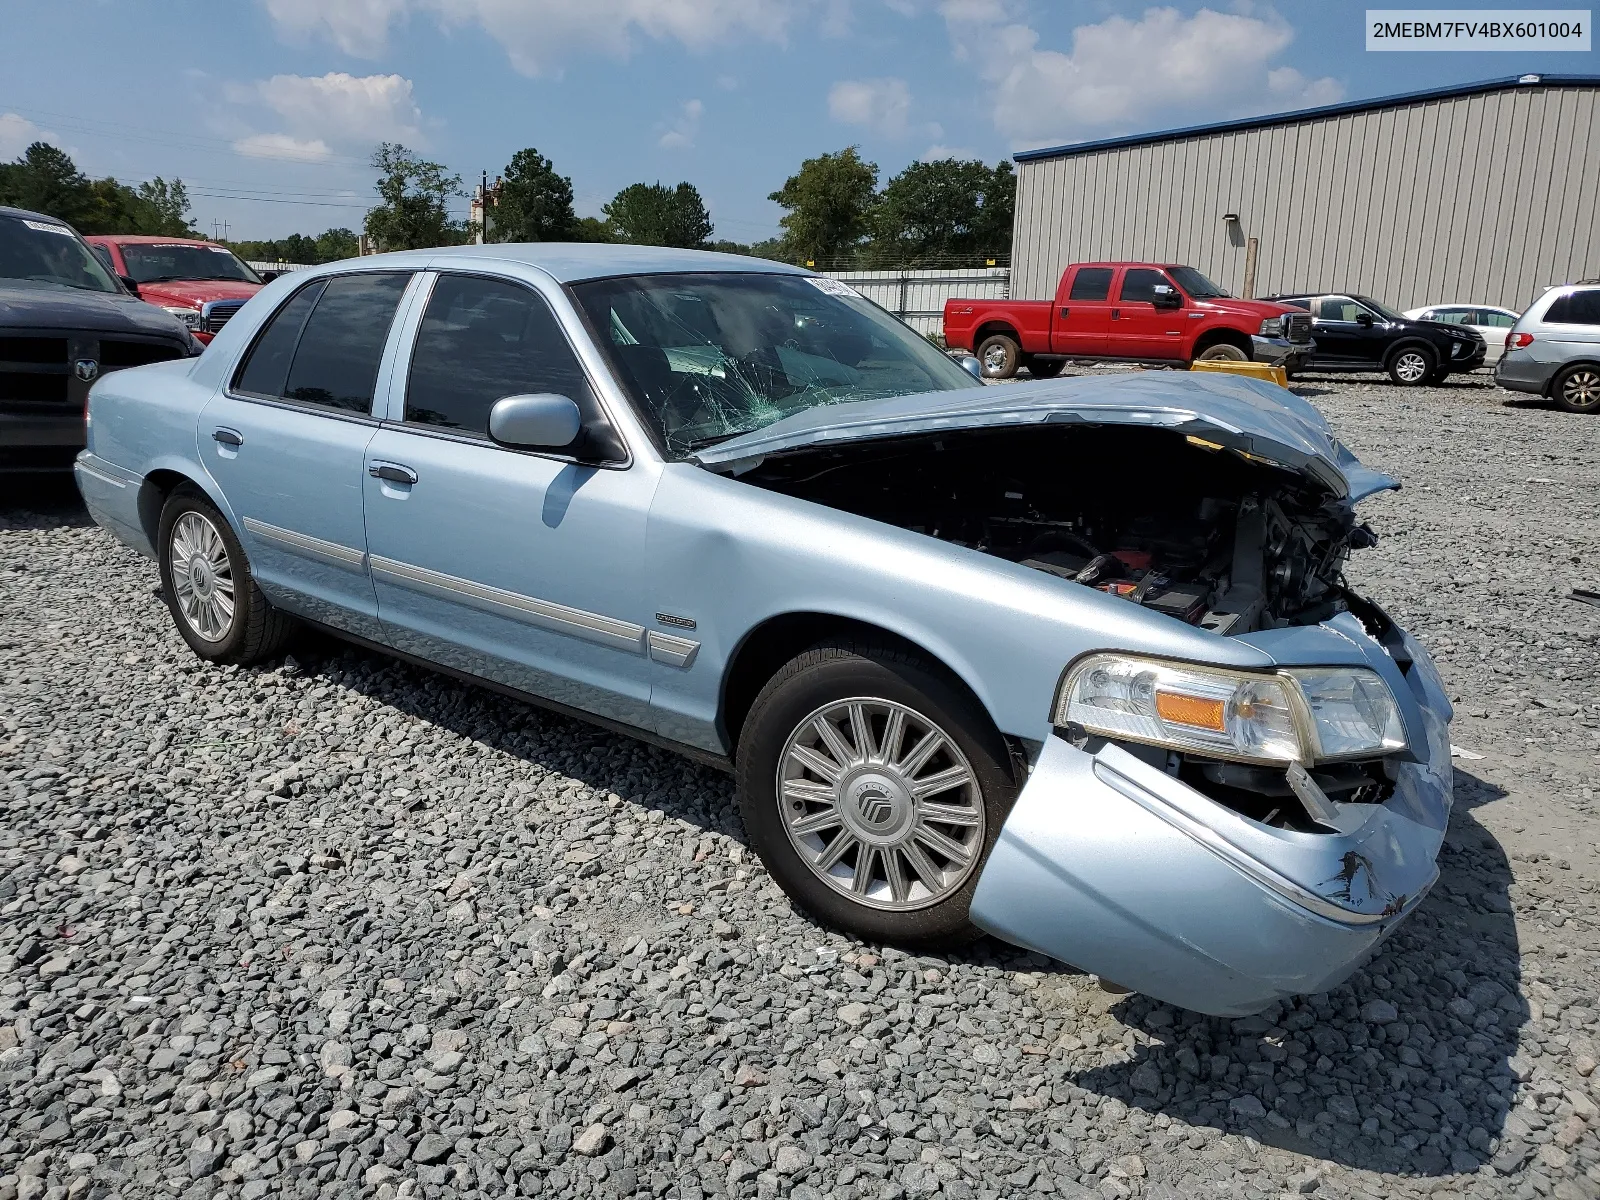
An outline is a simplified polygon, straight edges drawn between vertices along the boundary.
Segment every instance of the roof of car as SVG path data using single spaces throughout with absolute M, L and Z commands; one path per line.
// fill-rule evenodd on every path
M 520 263 L 538 268 L 562 283 L 624 275 L 717 272 L 809 274 L 801 267 L 743 255 L 665 247 L 595 243 L 557 243 L 551 242 L 471 245 L 399 252 L 352 260 L 364 266 L 385 262 L 416 266 L 443 256 Z
M 0 206 L 0 216 L 24 219 L 45 221 L 71 228 L 70 223 L 53 216 L 29 210 L 6 206 Z
M 179 244 L 209 246 L 219 245 L 207 239 L 179 236 L 139 235 L 133 234 L 99 234 L 86 236 L 86 240 L 93 242 L 114 242 L 124 244 Z

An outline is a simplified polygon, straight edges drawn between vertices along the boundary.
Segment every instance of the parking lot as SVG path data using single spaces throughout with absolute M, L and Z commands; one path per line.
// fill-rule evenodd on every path
M 1600 421 L 1513 404 L 1482 374 L 1426 389 L 1314 376 L 1296 382 L 1365 461 L 1405 481 L 1362 509 L 1382 540 L 1352 562 L 1353 580 L 1432 648 L 1457 705 L 1456 810 L 1433 895 L 1348 985 L 1241 1021 L 1207 1018 L 1109 992 L 1065 966 L 986 940 L 959 957 L 917 957 L 828 933 L 796 913 L 740 841 L 731 779 L 654 749 L 338 643 L 309 640 L 273 669 L 209 668 L 187 652 L 154 592 L 155 568 L 91 524 L 68 492 L 8 492 L 0 512 L 0 1178 L 0 1197 L 540 1195 L 1006 1197 L 1548 1196 L 1569 1200 L 1600 1195 L 1600 852 L 1600 609 L 1570 598 L 1574 586 L 1600 590 Z

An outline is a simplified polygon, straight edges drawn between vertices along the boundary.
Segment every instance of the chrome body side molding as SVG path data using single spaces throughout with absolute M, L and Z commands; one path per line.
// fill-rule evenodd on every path
M 686 668 L 691 665 L 700 646 L 700 642 L 650 630 L 648 634 L 649 653 L 653 660 L 673 667 Z
M 359 571 L 365 566 L 366 556 L 364 551 L 280 527 L 248 516 L 242 518 L 242 523 L 247 531 L 280 547 L 338 566 Z

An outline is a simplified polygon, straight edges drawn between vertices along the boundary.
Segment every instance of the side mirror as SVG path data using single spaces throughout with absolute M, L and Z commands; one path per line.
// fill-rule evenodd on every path
M 287 272 L 281 271 L 270 270 L 258 272 L 258 274 L 263 283 L 271 283 Z
M 1371 328 L 1374 324 L 1374 319 L 1370 313 L 1364 312 L 1359 312 L 1356 317 L 1356 323 L 1365 328 Z
M 958 360 L 961 367 L 981 383 L 983 380 L 982 365 L 979 359 L 971 355 L 964 355 Z
M 140 291 L 138 283 L 134 278 L 128 275 L 119 275 L 118 278 L 123 285 L 132 295 L 136 297 L 140 296 Z
M 558 394 L 543 393 L 508 396 L 498 400 L 489 411 L 489 434 L 495 441 L 511 446 L 532 448 L 553 449 L 569 446 L 577 437 L 582 427 L 580 409 L 572 399 Z
M 1152 290 L 1153 294 L 1152 304 L 1159 309 L 1175 309 L 1182 307 L 1182 299 L 1176 289 L 1167 285 L 1155 285 Z

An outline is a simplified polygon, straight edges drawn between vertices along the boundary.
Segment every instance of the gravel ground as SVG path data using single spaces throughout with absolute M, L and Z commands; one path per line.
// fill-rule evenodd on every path
M 1403 476 L 1406 490 L 1368 506 L 1382 543 L 1356 560 L 1358 581 L 1433 647 L 1460 706 L 1457 805 L 1435 892 L 1371 965 L 1338 990 L 1230 1022 L 1105 993 L 1071 969 L 986 941 L 960 957 L 914 957 L 821 931 L 794 912 L 741 843 L 728 779 L 649 748 L 339 644 L 308 642 L 270 670 L 211 669 L 191 658 L 152 592 L 154 568 L 89 524 L 68 498 L 0 509 L 0 1200 L 157 1196 L 616 1196 L 1079 1197 L 1600 1196 L 1596 808 L 1600 768 L 1600 612 L 1565 596 L 1600 575 L 1600 523 L 1594 520 L 1600 422 L 1506 404 L 1484 381 L 1420 390 L 1310 378 L 1300 384 L 1367 461 Z

